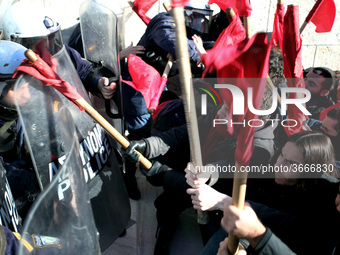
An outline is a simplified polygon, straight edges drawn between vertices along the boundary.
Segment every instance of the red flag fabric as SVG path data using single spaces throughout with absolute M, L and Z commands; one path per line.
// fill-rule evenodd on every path
M 282 49 L 283 43 L 283 28 L 284 18 L 285 8 L 283 4 L 277 4 L 277 8 L 275 14 L 274 21 L 273 30 L 271 38 L 271 45 L 275 46 L 279 46 L 280 49 Z
M 318 0 L 314 5 L 312 9 L 309 13 L 305 20 L 307 23 L 311 22 L 316 26 L 316 30 L 315 30 L 317 33 L 330 32 L 333 26 L 336 14 L 336 8 L 334 0 Z
M 151 19 L 150 18 L 146 16 L 146 14 L 149 10 L 158 0 L 136 0 L 133 2 L 133 6 L 132 8 L 136 13 L 143 21 L 146 25 L 150 22 Z
M 283 44 L 283 49 L 284 73 L 286 78 L 301 78 L 303 74 L 302 61 L 302 56 L 301 52 L 302 42 L 301 36 L 299 30 L 299 6 L 288 6 L 286 14 L 284 18 Z
M 254 109 L 260 109 L 266 83 L 266 79 L 268 71 L 270 47 L 267 41 L 267 35 L 263 33 L 254 35 L 251 39 L 247 38 L 238 44 L 227 47 L 209 50 L 203 57 L 203 62 L 209 72 L 217 70 L 217 76 L 222 83 L 233 84 L 242 90 L 245 99 L 247 98 L 249 86 L 253 88 L 252 98 Z M 224 105 L 228 110 L 229 113 L 223 118 L 228 120 L 229 125 L 216 125 L 217 128 L 212 129 L 208 137 L 207 142 L 213 146 L 216 141 L 220 140 L 221 135 L 227 138 L 237 135 L 237 147 L 235 153 L 235 159 L 238 164 L 245 166 L 249 164 L 253 149 L 253 143 L 255 127 L 247 124 L 247 120 L 256 120 L 257 116 L 249 111 L 248 104 L 245 102 L 245 111 L 243 115 L 232 115 L 233 111 L 233 100 L 235 100 L 228 89 L 220 89 L 220 93 L 223 99 Z M 236 123 L 245 123 L 245 125 L 241 124 L 230 125 L 231 122 Z
M 161 77 L 159 73 L 151 66 L 147 64 L 140 58 L 136 56 L 131 54 L 128 58 L 128 64 L 129 72 L 132 78 L 132 82 L 130 81 L 123 81 L 132 87 L 136 90 L 142 93 L 148 110 L 151 108 L 155 109 L 157 108 L 162 91 L 163 91 L 167 81 L 167 78 Z
M 217 4 L 224 12 L 227 8 L 231 7 L 239 16 L 244 17 L 249 17 L 251 14 L 252 9 L 250 0 L 209 0 L 208 4 L 213 4 L 213 3 Z
M 332 109 L 340 107 L 340 82 L 337 89 L 337 103 L 334 105 L 327 108 L 322 111 L 321 112 L 319 118 L 320 121 L 324 120 L 330 110 L 332 110 Z
M 191 0 L 172 0 L 172 4 L 171 6 L 172 8 L 179 7 L 184 7 L 188 5 L 190 1 Z
M 30 60 L 26 59 L 18 67 L 13 75 L 14 78 L 18 77 L 21 73 L 26 73 L 32 76 L 41 81 L 44 85 L 48 86 L 52 86 L 66 97 L 71 100 L 76 100 L 82 98 L 74 88 L 66 81 L 61 78 L 56 72 L 56 68 L 57 64 L 55 58 L 49 58 L 47 63 L 38 55 L 36 55 L 37 59 L 35 62 L 31 62 Z M 80 110 L 84 111 L 84 109 L 76 104 Z
M 232 19 L 230 23 L 221 33 L 215 42 L 213 49 L 224 47 L 230 45 L 238 44 L 240 42 L 246 38 L 246 32 L 244 27 L 238 15 L 236 14 Z
M 288 87 L 306 88 L 303 79 L 302 57 L 301 50 L 302 44 L 302 40 L 300 35 L 299 24 L 299 7 L 297 6 L 289 5 L 284 19 L 283 44 L 282 52 L 283 56 L 284 68 L 284 74 L 287 79 L 287 83 Z M 298 124 L 294 127 L 291 125 L 286 125 L 285 130 L 288 136 L 290 136 L 301 131 L 304 119 L 304 115 L 295 105 L 289 104 L 287 108 L 287 115 L 288 119 L 294 119 Z M 292 99 L 297 97 L 296 93 L 289 93 L 288 98 Z M 290 78 L 296 78 L 294 79 L 288 79 Z

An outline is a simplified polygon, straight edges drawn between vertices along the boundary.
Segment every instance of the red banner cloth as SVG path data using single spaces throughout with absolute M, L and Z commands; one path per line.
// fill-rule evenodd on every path
M 52 86 L 66 97 L 71 100 L 76 100 L 82 98 L 74 88 L 66 81 L 61 78 L 55 71 L 57 66 L 56 59 L 52 58 L 48 59 L 47 63 L 38 55 L 36 55 L 37 59 L 35 62 L 31 62 L 30 60 L 26 59 L 18 67 L 12 77 L 18 77 L 21 73 L 26 73 L 34 77 L 42 82 L 46 86 Z M 82 112 L 84 109 L 76 104 Z M 44 56 L 47 57 L 49 56 Z
M 188 5 L 190 1 L 191 0 L 172 0 L 172 4 L 171 7 L 173 8 L 180 7 L 184 7 Z
M 146 14 L 149 10 L 158 0 L 136 0 L 133 2 L 133 6 L 132 8 L 136 13 L 143 21 L 146 25 L 150 22 L 151 19 L 150 18 L 146 16 Z
M 336 8 L 334 0 L 318 0 L 314 5 L 312 9 L 309 13 L 305 20 L 307 23 L 311 22 L 316 26 L 316 30 L 315 30 L 317 33 L 330 32 L 333 26 L 336 14 Z
M 210 50 L 203 57 L 203 62 L 206 66 L 209 72 L 216 71 L 220 82 L 228 84 L 233 84 L 242 90 L 245 99 L 248 95 L 248 88 L 251 87 L 253 88 L 252 98 L 254 109 L 260 109 L 261 102 L 263 97 L 268 71 L 270 47 L 267 41 L 267 35 L 263 33 L 254 35 L 251 39 L 246 39 L 236 45 Z M 228 138 L 231 136 L 237 136 L 237 145 L 235 153 L 235 159 L 238 164 L 244 166 L 248 165 L 253 151 L 253 143 L 255 127 L 247 125 L 247 121 L 259 118 L 249 110 L 247 102 L 245 105 L 245 111 L 243 115 L 232 115 L 233 111 L 233 102 L 234 98 L 228 89 L 220 89 L 220 93 L 224 101 L 224 105 L 229 109 L 229 114 L 223 118 L 228 120 L 228 125 L 216 125 L 216 127 L 211 129 L 210 133 L 207 140 L 208 146 L 204 146 L 204 150 L 209 152 L 222 137 Z M 241 123 L 245 121 L 245 125 L 230 125 L 231 121 Z M 251 79 L 243 79 L 245 78 L 253 78 Z M 233 83 L 229 83 L 232 79 Z
M 128 64 L 129 72 L 132 78 L 132 82 L 130 81 L 123 81 L 132 87 L 136 90 L 142 93 L 148 110 L 151 108 L 155 109 L 157 108 L 162 91 L 163 91 L 167 81 L 167 78 L 161 77 L 159 73 L 151 66 L 147 64 L 140 58 L 136 56 L 131 54 L 128 58 Z
M 303 79 L 302 57 L 301 50 L 302 44 L 302 40 L 300 35 L 299 24 L 299 7 L 290 5 L 287 9 L 284 19 L 283 44 L 282 52 L 283 56 L 284 68 L 284 74 L 287 79 L 287 83 L 288 87 L 306 88 Z M 304 119 L 304 115 L 295 105 L 289 104 L 287 107 L 287 115 L 288 119 L 293 119 L 297 122 L 297 126 L 287 125 L 285 128 L 287 135 L 290 136 L 301 131 Z M 288 98 L 292 99 L 297 98 L 296 93 L 289 93 Z M 288 79 L 290 78 L 296 78 L 294 79 Z
M 224 12 L 227 8 L 231 7 L 239 16 L 244 17 L 248 17 L 251 15 L 252 9 L 250 0 L 209 0 L 208 4 L 213 4 L 213 3 L 217 4 Z
M 284 18 L 285 8 L 283 4 L 277 4 L 277 8 L 275 14 L 273 28 L 273 30 L 271 38 L 271 45 L 275 46 L 279 46 L 280 49 L 282 49 L 283 43 L 283 28 Z
M 246 38 L 246 32 L 244 27 L 238 15 L 236 14 L 232 19 L 228 27 L 223 30 L 215 42 L 213 49 L 220 48 L 225 46 L 237 44 L 242 41 Z

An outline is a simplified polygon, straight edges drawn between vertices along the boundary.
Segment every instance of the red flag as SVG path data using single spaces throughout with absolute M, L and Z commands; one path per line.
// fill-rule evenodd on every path
M 34 77 L 42 82 L 46 86 L 52 86 L 66 97 L 71 100 L 76 100 L 82 98 L 74 88 L 66 81 L 61 78 L 56 72 L 57 62 L 55 58 L 48 58 L 46 62 L 38 55 L 36 55 L 37 59 L 35 62 L 31 62 L 30 60 L 26 59 L 18 67 L 13 75 L 14 78 L 19 76 L 22 73 L 26 73 Z M 41 54 L 46 58 L 51 55 L 47 54 Z M 76 104 L 80 110 L 84 111 L 84 109 Z
M 314 5 L 312 9 L 309 13 L 305 20 L 306 23 L 312 22 L 316 27 L 316 32 L 321 33 L 326 32 L 330 32 L 334 23 L 335 18 L 336 14 L 336 8 L 334 0 L 318 0 Z
M 128 58 L 128 64 L 129 72 L 132 78 L 132 82 L 130 81 L 123 81 L 138 91 L 141 92 L 144 98 L 148 110 L 151 108 L 155 109 L 157 108 L 162 91 L 163 91 L 167 81 L 167 78 L 161 77 L 159 73 L 151 66 L 147 64 L 140 58 L 136 56 L 131 54 Z
M 271 38 L 271 45 L 278 46 L 279 46 L 280 49 L 282 49 L 283 41 L 283 30 L 284 16 L 285 8 L 283 4 L 277 4 L 277 8 L 275 14 L 274 21 L 273 30 Z
M 284 74 L 287 79 L 287 83 L 288 87 L 306 88 L 303 79 L 302 57 L 301 50 L 302 44 L 302 40 L 300 35 L 299 24 L 299 6 L 288 6 L 286 14 L 284 18 L 283 45 L 282 52 L 283 56 L 284 68 Z M 298 124 L 294 127 L 291 125 L 285 127 L 285 130 L 288 136 L 300 132 L 304 119 L 304 115 L 295 105 L 289 104 L 287 108 L 287 115 L 288 119 L 294 119 Z M 297 95 L 291 93 L 288 96 L 289 99 L 297 98 Z M 295 79 L 288 79 L 293 78 Z
M 150 18 L 146 16 L 146 14 L 149 10 L 158 0 L 136 0 L 133 2 L 133 6 L 132 8 L 136 13 L 143 21 L 146 25 L 150 22 L 151 19 Z
M 239 16 L 248 17 L 251 15 L 252 8 L 251 5 L 250 0 L 209 0 L 208 4 L 213 4 L 213 3 L 217 4 L 224 12 L 227 8 L 231 7 Z
M 224 47 L 225 46 L 237 44 L 246 38 L 246 32 L 244 27 L 242 24 L 240 19 L 238 15 L 236 14 L 237 15 L 233 16 L 231 21 L 227 28 L 224 29 L 219 36 L 215 42 L 213 49 L 218 48 Z
M 172 4 L 171 6 L 172 8 L 179 7 L 184 7 L 188 5 L 190 1 L 191 0 L 172 0 Z
M 255 34 L 251 39 L 246 39 L 238 44 L 227 47 L 209 50 L 203 57 L 203 62 L 210 72 L 217 70 L 217 76 L 223 83 L 228 82 L 227 84 L 233 84 L 242 90 L 244 97 L 247 98 L 249 86 L 253 88 L 253 92 L 252 96 L 254 109 L 260 109 L 266 83 L 266 79 L 268 71 L 270 47 L 268 43 L 266 33 Z M 253 149 L 253 143 L 255 127 L 247 125 L 247 121 L 257 119 L 256 115 L 249 111 L 248 104 L 245 102 L 245 113 L 242 115 L 232 115 L 233 111 L 233 102 L 234 98 L 228 89 L 220 89 L 220 92 L 226 106 L 229 110 L 229 114 L 225 118 L 230 123 L 245 123 L 245 125 L 240 124 L 223 126 L 217 125 L 217 132 L 221 135 L 227 138 L 231 136 L 237 136 L 237 146 L 235 154 L 235 159 L 238 164 L 244 166 L 249 164 Z M 218 139 L 214 127 L 211 132 L 210 138 L 214 137 Z M 208 143 L 215 143 L 208 138 Z

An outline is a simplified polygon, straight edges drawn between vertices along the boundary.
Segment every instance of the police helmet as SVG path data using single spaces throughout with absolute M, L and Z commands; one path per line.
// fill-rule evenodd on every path
M 60 50 L 62 43 L 60 25 L 51 16 L 47 14 L 45 9 L 40 5 L 24 2 L 19 1 L 11 5 L 5 12 L 4 16 L 2 20 L 2 32 L 0 36 L 0 40 L 8 40 L 16 42 L 28 48 L 33 48 L 33 46 L 43 38 L 55 39 L 53 40 L 53 44 L 58 43 L 58 47 Z M 47 41 L 47 45 L 51 46 L 51 40 Z M 55 48 L 56 44 L 52 46 Z
M 208 34 L 209 32 L 209 28 L 211 19 L 213 12 L 213 11 L 208 4 L 208 1 L 204 0 L 191 0 L 187 6 L 184 9 L 185 18 L 186 26 L 193 30 L 199 34 Z

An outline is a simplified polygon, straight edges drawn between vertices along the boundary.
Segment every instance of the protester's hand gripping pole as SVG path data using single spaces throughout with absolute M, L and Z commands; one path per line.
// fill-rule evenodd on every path
M 203 163 L 202 163 L 200 143 L 197 121 L 196 111 L 194 97 L 192 82 L 191 78 L 191 69 L 189 60 L 189 56 L 187 43 L 186 32 L 183 7 L 176 7 L 172 9 L 176 27 L 176 59 L 178 63 L 179 67 L 179 73 L 182 86 L 183 99 L 184 103 L 189 139 L 191 155 L 191 160 L 194 164 L 196 166 L 202 167 Z M 198 217 L 197 219 L 199 224 L 208 224 L 208 213 L 197 210 Z
M 88 115 L 98 122 L 109 134 L 121 144 L 124 149 L 126 149 L 129 145 L 130 144 L 128 140 L 123 136 L 108 122 L 88 103 L 86 101 L 84 98 L 79 98 L 81 99 L 71 100 L 75 103 L 81 107 L 84 108 Z M 139 154 L 139 158 L 140 162 L 146 169 L 150 169 L 152 165 L 150 161 L 143 156 L 142 154 L 137 151 L 135 151 Z M 36 62 L 37 58 L 35 54 L 32 50 L 27 50 L 24 55 L 32 62 Z

